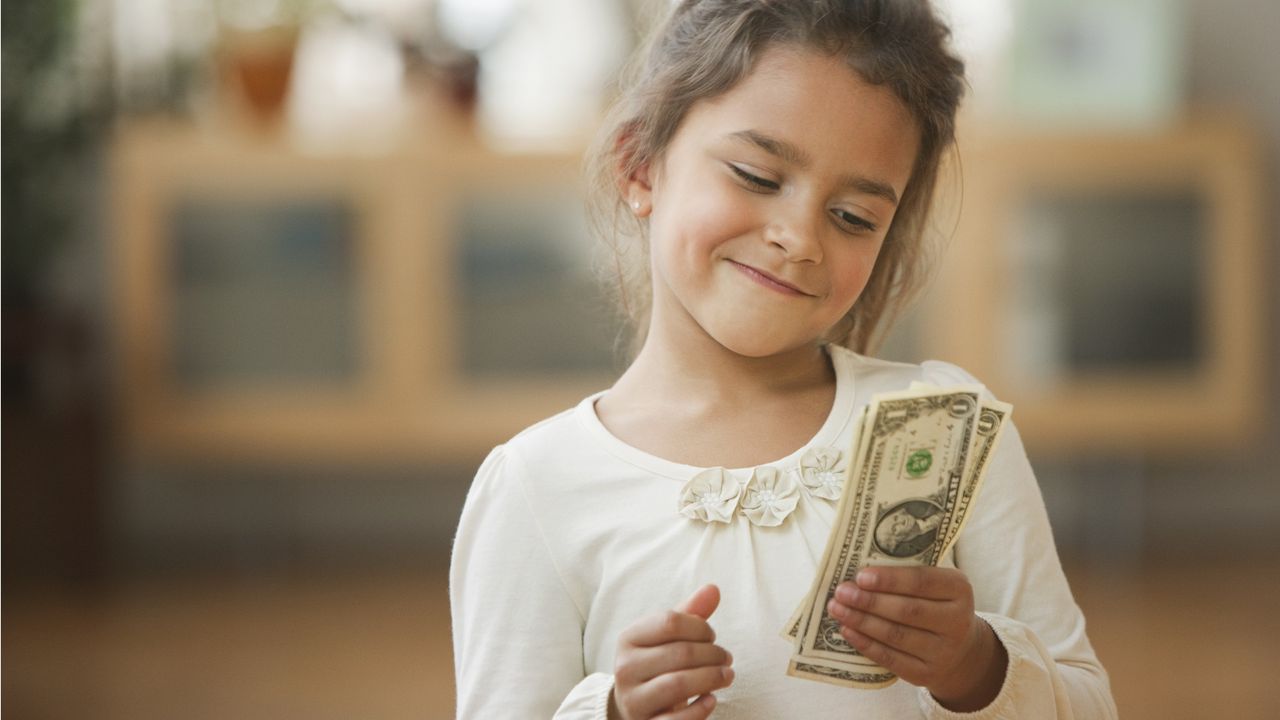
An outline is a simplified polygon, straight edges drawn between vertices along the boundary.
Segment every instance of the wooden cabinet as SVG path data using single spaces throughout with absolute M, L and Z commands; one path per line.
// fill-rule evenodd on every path
M 1016 406 L 1014 418 L 1031 447 L 1065 451 L 1086 450 L 1177 452 L 1243 444 L 1262 427 L 1265 408 L 1265 288 L 1269 273 L 1263 235 L 1261 149 L 1246 125 L 1231 118 L 1206 118 L 1156 134 L 995 132 L 969 125 L 961 137 L 962 194 L 958 222 L 936 285 L 922 311 L 920 346 L 925 355 L 947 359 L 968 369 Z
M 123 126 L 113 148 L 113 265 L 119 398 L 129 447 L 140 452 L 283 458 L 473 460 L 498 441 L 612 382 L 612 335 L 589 333 L 583 318 L 603 319 L 608 312 L 590 275 L 578 155 L 496 155 L 458 127 L 436 126 L 395 151 L 380 155 L 307 155 L 277 139 L 148 123 Z M 549 287 L 571 290 L 552 298 Z

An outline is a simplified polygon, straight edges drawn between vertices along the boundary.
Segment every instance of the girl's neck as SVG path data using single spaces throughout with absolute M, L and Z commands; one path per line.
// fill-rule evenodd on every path
M 613 389 L 633 398 L 644 397 L 661 403 L 675 401 L 705 406 L 751 404 L 763 399 L 773 399 L 835 386 L 834 371 L 823 347 L 817 342 L 766 357 L 749 357 L 734 352 L 703 333 L 686 333 L 684 337 L 671 338 L 658 327 L 654 327 L 636 358 Z
M 637 358 L 609 392 L 595 402 L 595 411 L 607 430 L 627 444 L 661 458 L 698 467 L 747 467 L 773 462 L 794 452 L 816 435 L 831 412 L 835 397 L 836 377 L 830 360 L 818 342 L 766 357 L 748 357 L 732 352 L 701 332 L 678 343 L 654 328 Z

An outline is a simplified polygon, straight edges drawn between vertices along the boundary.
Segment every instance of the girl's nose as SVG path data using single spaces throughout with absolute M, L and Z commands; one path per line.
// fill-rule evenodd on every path
M 768 243 L 781 249 L 786 259 L 792 262 L 820 263 L 823 258 L 818 226 L 809 213 L 796 211 L 785 217 L 776 217 L 765 227 L 765 238 Z

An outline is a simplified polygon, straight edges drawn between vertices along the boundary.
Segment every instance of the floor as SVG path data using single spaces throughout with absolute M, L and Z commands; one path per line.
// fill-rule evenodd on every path
M 448 606 L 443 572 L 316 579 L 142 583 L 87 599 L 42 592 L 5 600 L 3 611 L 3 713 L 5 718 L 39 720 L 95 718 L 100 720 L 303 718 L 449 718 L 453 709 Z M 1280 718 L 1280 685 L 1272 676 L 1280 670 L 1280 573 L 1242 564 L 1234 567 L 1167 567 L 1139 572 L 1070 570 L 1074 590 L 1089 619 L 1091 637 L 1112 678 L 1115 695 L 1124 720 Z

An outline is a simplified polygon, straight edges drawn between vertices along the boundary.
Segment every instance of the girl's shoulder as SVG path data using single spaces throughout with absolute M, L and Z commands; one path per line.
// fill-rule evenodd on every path
M 584 465 L 597 465 L 607 461 L 597 450 L 599 443 L 594 429 L 586 416 L 593 413 L 593 402 L 602 393 L 595 393 L 569 408 L 532 424 L 517 433 L 490 453 L 491 461 L 500 465 L 505 473 L 524 474 L 527 469 L 536 469 L 539 476 L 570 469 L 581 469 Z
M 536 445 L 549 442 L 555 442 L 572 436 L 581 430 L 575 422 L 575 417 L 581 409 L 583 403 L 592 402 L 596 396 L 594 395 L 589 398 L 575 405 L 546 418 L 539 420 L 519 431 L 507 441 L 506 445 L 513 446 Z

